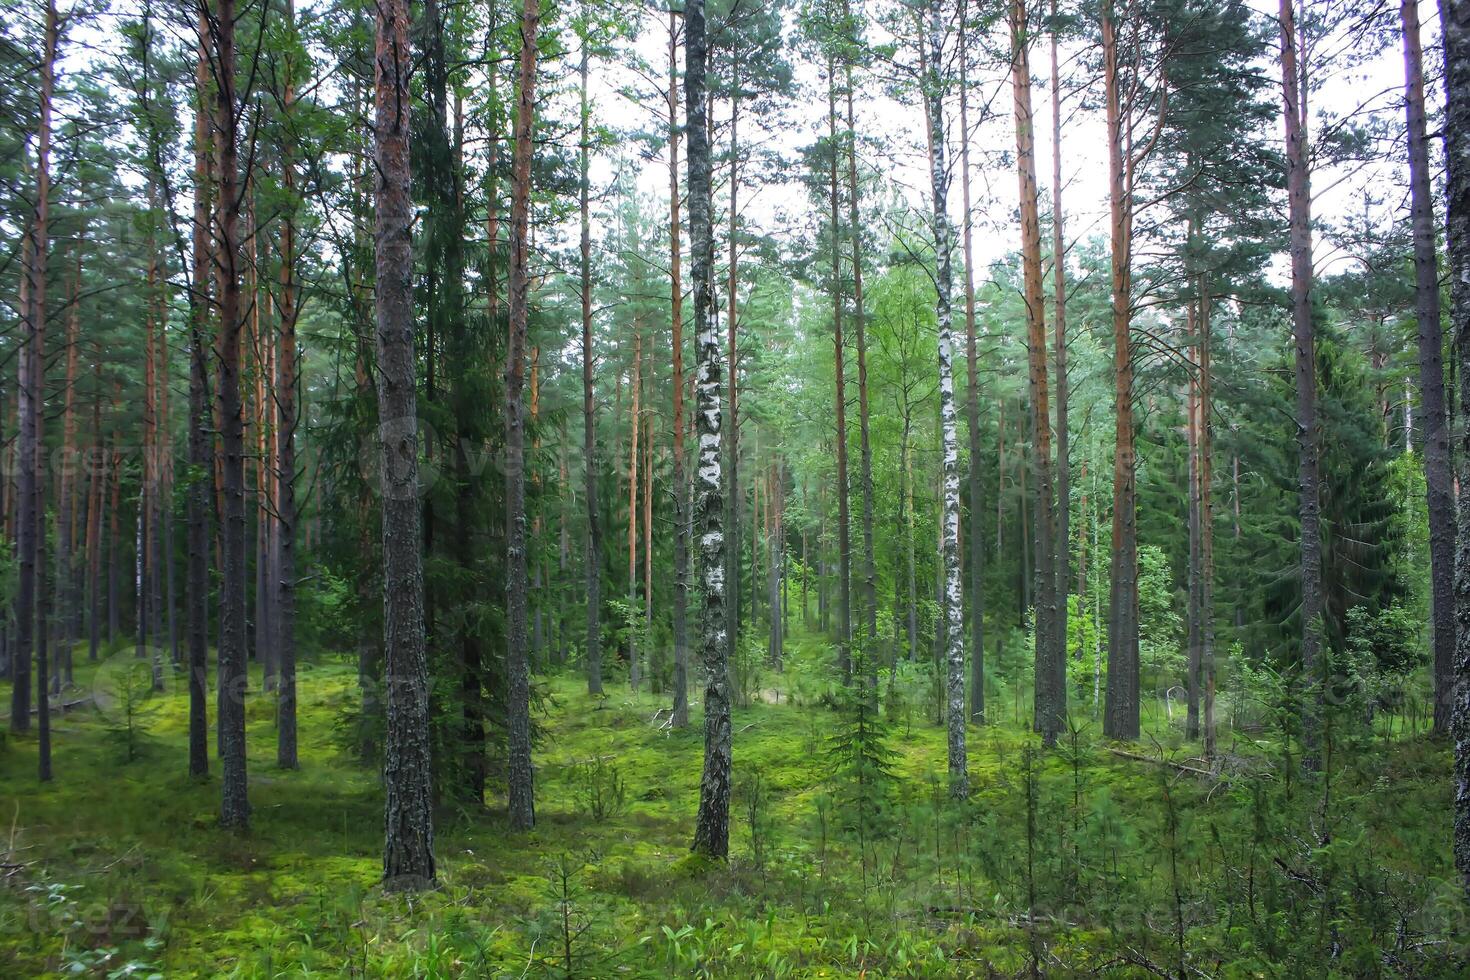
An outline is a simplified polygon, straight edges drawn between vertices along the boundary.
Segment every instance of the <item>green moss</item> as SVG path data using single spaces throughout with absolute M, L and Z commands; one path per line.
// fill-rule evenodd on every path
M 341 707 L 355 699 L 355 666 L 344 661 L 315 664 L 301 675 L 301 770 L 274 767 L 274 705 L 253 676 L 249 718 L 252 830 L 237 836 L 217 828 L 218 780 L 186 777 L 187 697 L 176 687 L 147 705 L 137 761 L 126 763 L 115 714 L 87 709 L 56 718 L 53 783 L 36 784 L 34 735 L 9 738 L 0 749 L 0 854 L 22 867 L 0 881 L 0 976 L 101 975 L 130 963 L 171 976 L 562 976 L 562 903 L 576 932 L 573 973 L 584 976 L 966 977 L 1024 974 L 1036 949 L 1055 975 L 1089 975 L 1130 950 L 1164 966 L 1175 962 L 1173 914 L 1182 907 L 1189 960 L 1225 975 L 1291 974 L 1326 961 L 1318 920 L 1332 922 L 1325 941 L 1365 964 L 1393 945 L 1398 921 L 1424 945 L 1392 952 L 1422 976 L 1453 975 L 1464 939 L 1452 929 L 1464 909 L 1449 860 L 1450 756 L 1444 744 L 1420 739 L 1361 748 L 1332 778 L 1329 843 L 1320 843 L 1323 790 L 1272 769 L 1273 746 L 1252 747 L 1243 773 L 1220 784 L 1115 756 L 1084 731 L 1075 770 L 1064 751 L 1035 756 L 1029 876 L 1024 758 L 1036 739 L 1020 720 L 970 730 L 971 801 L 955 806 L 945 794 L 944 730 L 920 721 L 894 726 L 897 784 L 881 836 L 860 842 L 837 803 L 824 751 L 834 718 L 820 705 L 827 650 L 812 637 L 793 637 L 787 682 L 803 696 L 735 710 L 735 797 L 728 864 L 689 853 L 702 756 L 698 709 L 688 730 L 670 733 L 650 721 L 663 699 L 610 684 L 607 699 L 589 699 L 576 676 L 551 677 L 537 758 L 538 826 L 531 834 L 510 833 L 497 796 L 484 811 L 442 810 L 437 827 L 438 889 L 418 895 L 386 895 L 379 886 L 382 813 L 378 776 L 343 753 L 335 730 Z M 596 822 L 585 812 L 577 780 L 592 757 L 616 768 L 627 789 L 624 806 Z M 1163 779 L 1187 830 L 1172 846 L 1164 834 Z M 753 815 L 745 792 L 749 773 L 762 773 L 763 792 Z M 79 686 L 94 684 L 92 666 L 80 662 Z M 572 869 L 562 893 L 557 868 Z

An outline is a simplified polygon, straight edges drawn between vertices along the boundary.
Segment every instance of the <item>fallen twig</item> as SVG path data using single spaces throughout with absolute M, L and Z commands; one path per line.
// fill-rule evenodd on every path
M 1179 771 L 1210 778 L 1218 778 L 1217 774 L 1209 770 L 1161 758 L 1155 758 L 1110 747 L 1109 751 L 1114 755 L 1131 760 L 1148 762 L 1159 765 L 1169 766 Z

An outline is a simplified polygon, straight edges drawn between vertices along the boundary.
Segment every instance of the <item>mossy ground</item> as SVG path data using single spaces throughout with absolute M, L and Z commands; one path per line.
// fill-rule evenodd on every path
M 958 808 L 945 793 L 944 732 L 911 706 L 891 726 L 898 778 L 873 826 L 859 827 L 833 784 L 829 737 L 838 724 L 815 665 L 829 654 L 812 638 L 794 638 L 787 676 L 767 680 L 766 698 L 734 712 L 736 789 L 729 865 L 688 857 L 702 753 L 699 709 L 685 732 L 660 728 L 663 695 L 633 695 L 615 678 L 605 699 L 590 699 L 574 673 L 545 680 L 537 770 L 538 827 L 530 834 L 509 833 L 501 810 L 440 809 L 437 830 L 439 888 L 419 896 L 385 896 L 379 888 L 382 813 L 377 775 L 346 752 L 339 722 L 357 698 L 354 668 L 330 657 L 303 666 L 300 693 L 301 770 L 276 769 L 272 703 L 255 673 L 248 710 L 252 828 L 239 836 L 217 828 L 218 779 L 186 777 L 186 694 L 176 689 L 143 703 L 137 758 L 129 761 L 115 697 L 54 719 L 54 782 L 37 784 L 35 734 L 5 739 L 0 759 L 0 976 L 496 976 L 947 977 L 1045 974 L 1142 976 L 1463 975 L 1464 909 L 1449 866 L 1450 756 L 1446 745 L 1419 737 L 1358 747 L 1353 767 L 1333 771 L 1335 786 L 1289 778 L 1269 742 L 1241 749 L 1242 771 L 1221 782 L 1112 754 L 1083 717 L 1074 744 L 1036 753 L 1020 707 L 969 736 L 972 801 Z M 597 758 L 625 787 L 600 821 L 589 812 L 587 763 Z M 77 683 L 82 694 L 112 684 L 82 664 Z M 1180 738 L 1161 720 L 1150 737 L 1167 753 Z

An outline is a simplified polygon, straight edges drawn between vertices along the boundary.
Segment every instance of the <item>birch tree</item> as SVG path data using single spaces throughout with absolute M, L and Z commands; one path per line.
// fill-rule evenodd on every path
M 949 792 L 955 800 L 969 796 L 966 741 L 966 700 L 962 582 L 959 553 L 959 526 L 960 512 L 956 410 L 953 367 L 952 269 L 951 264 L 952 238 L 948 213 L 948 184 L 944 116 L 943 42 L 945 23 L 941 0 L 929 0 L 927 12 L 927 68 L 922 84 L 927 113 L 934 246 L 940 401 L 942 585 L 946 671 L 946 707 Z
M 705 672 L 704 721 L 704 756 L 699 805 L 692 848 L 695 853 L 722 860 L 728 855 L 732 741 L 727 657 L 726 558 L 722 523 L 725 489 L 721 460 L 723 370 L 719 340 L 711 314 L 713 251 L 711 220 L 711 166 L 707 128 L 707 44 L 704 0 L 688 0 L 685 9 L 685 98 L 692 283 L 697 344 L 695 388 L 698 451 L 693 522 L 701 554 L 703 585 L 700 649 Z

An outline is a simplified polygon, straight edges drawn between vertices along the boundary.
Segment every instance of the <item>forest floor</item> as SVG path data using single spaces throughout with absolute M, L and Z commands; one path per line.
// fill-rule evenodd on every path
M 445 803 L 436 825 L 439 889 L 416 897 L 386 896 L 379 890 L 383 808 L 377 774 L 348 751 L 357 675 L 345 658 L 301 665 L 299 772 L 275 767 L 274 706 L 255 671 L 247 710 L 252 829 L 238 836 L 217 828 L 218 780 L 187 777 L 187 695 L 180 684 L 160 696 L 132 696 L 130 652 L 82 669 L 68 700 L 95 699 L 53 720 L 54 782 L 37 784 L 35 733 L 0 742 L 0 976 L 725 977 L 1269 976 L 1470 976 L 1465 905 L 1449 865 L 1452 784 L 1449 746 L 1422 736 L 1366 740 L 1343 765 L 1305 782 L 1271 739 L 1233 743 L 1234 761 L 1222 776 L 1188 772 L 1197 751 L 1164 721 L 1124 758 L 1083 717 L 1057 750 L 1039 751 L 1020 706 L 968 736 L 973 795 L 966 806 L 948 801 L 944 735 L 921 703 L 885 696 L 894 718 L 882 739 L 894 778 L 858 774 L 836 748 L 855 715 L 818 680 L 825 651 L 814 639 L 793 639 L 787 674 L 752 685 L 754 704 L 734 710 L 735 782 L 730 864 L 715 866 L 688 857 L 703 751 L 699 707 L 684 732 L 663 728 L 665 696 L 633 693 L 611 676 L 606 699 L 592 699 L 574 672 L 543 683 L 536 755 L 537 829 L 510 834 L 497 791 L 484 811 Z

